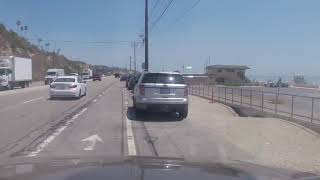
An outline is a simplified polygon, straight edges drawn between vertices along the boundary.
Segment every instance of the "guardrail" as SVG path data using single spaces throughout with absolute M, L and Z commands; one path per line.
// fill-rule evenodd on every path
M 191 84 L 188 86 L 190 94 L 195 95 L 216 101 L 227 103 L 229 103 L 243 107 L 253 108 L 253 109 L 278 115 L 301 120 L 306 120 L 312 123 L 320 123 L 320 97 L 316 97 L 304 96 L 275 92 L 269 92 L 238 87 L 231 87 L 212 85 L 205 85 L 199 84 L 197 85 Z

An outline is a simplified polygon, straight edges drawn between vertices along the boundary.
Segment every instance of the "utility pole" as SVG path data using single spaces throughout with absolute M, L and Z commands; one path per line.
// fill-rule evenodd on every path
M 145 71 L 148 71 L 149 69 L 148 53 L 148 0 L 145 0 L 145 34 L 144 39 L 145 37 L 144 41 L 145 45 Z
M 131 61 L 132 57 L 130 55 L 129 57 L 129 62 L 130 66 L 129 64 L 130 70 L 131 72 Z
M 134 63 L 134 68 L 135 74 L 137 70 L 136 63 L 136 48 L 138 44 L 138 42 L 134 42 L 133 41 L 132 46 L 134 49 L 134 53 L 133 51 L 134 55 L 133 57 Z
M 138 43 L 134 42 L 134 70 L 135 74 L 137 70 L 136 67 L 136 48 L 137 44 Z

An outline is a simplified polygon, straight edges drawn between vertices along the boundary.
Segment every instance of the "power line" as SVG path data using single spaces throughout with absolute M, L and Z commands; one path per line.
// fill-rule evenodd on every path
M 193 2 L 193 5 L 188 9 L 180 16 L 169 26 L 171 26 L 175 24 L 186 16 L 198 5 L 201 0 L 197 0 L 194 4 Z
M 201 0 L 196 0 L 191 6 L 182 13 L 179 17 L 174 20 L 176 21 L 174 21 L 167 26 L 170 27 L 171 27 L 178 23 L 180 20 L 191 14 L 191 11 L 199 4 Z
M 156 1 L 150 12 L 150 16 L 149 14 L 150 18 L 153 14 L 155 9 L 158 5 L 159 4 L 159 0 L 156 0 Z M 163 2 L 163 1 L 162 0 L 162 2 Z
M 157 4 L 158 8 L 154 7 L 156 8 L 152 11 L 154 12 L 150 12 L 153 13 L 149 15 L 150 19 L 150 20 L 155 16 L 158 14 L 162 13 L 161 12 L 162 6 L 163 8 L 166 4 L 166 2 L 165 4 L 166 0 L 162 0 L 158 2 L 161 2 Z
M 56 40 L 55 40 L 48 39 L 43 41 L 46 41 L 62 43 L 70 43 L 87 44 L 118 44 L 129 45 L 134 41 L 90 41 L 68 40 Z M 27 38 L 27 40 L 37 40 L 39 39 L 31 38 Z
M 170 0 L 170 1 L 160 15 L 159 17 L 158 15 L 158 17 L 152 24 L 150 28 L 150 33 L 152 31 L 155 26 L 161 19 L 167 10 L 170 6 L 172 4 L 173 0 Z

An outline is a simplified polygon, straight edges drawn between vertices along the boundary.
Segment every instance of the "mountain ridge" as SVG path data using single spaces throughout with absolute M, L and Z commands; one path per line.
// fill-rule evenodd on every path
M 65 69 L 66 74 L 74 72 L 81 74 L 82 70 L 85 68 L 91 68 L 94 73 L 100 73 L 105 74 L 122 71 L 126 71 L 124 69 L 116 67 L 111 67 L 104 65 L 94 65 L 86 63 L 82 61 L 74 61 L 69 59 L 62 54 L 60 54 L 43 50 L 38 47 L 30 42 L 25 38 L 20 36 L 12 30 L 8 30 L 3 24 L 0 24 L 0 56 L 15 56 L 28 58 L 32 58 L 32 72 L 33 74 L 32 79 L 35 81 L 43 80 L 46 73 L 47 69 L 54 68 L 60 68 Z

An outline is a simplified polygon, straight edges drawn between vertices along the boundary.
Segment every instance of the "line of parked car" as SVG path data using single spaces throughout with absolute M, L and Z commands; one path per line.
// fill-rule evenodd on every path
M 124 75 L 120 77 L 120 81 L 126 81 L 126 86 L 128 90 L 133 90 L 133 106 L 135 110 L 137 115 L 141 115 L 148 111 L 176 112 L 183 118 L 186 118 L 188 114 L 188 89 L 183 77 L 180 73 L 176 72 L 160 72 L 156 73 L 146 72 L 141 73 L 143 74 L 135 75 Z

